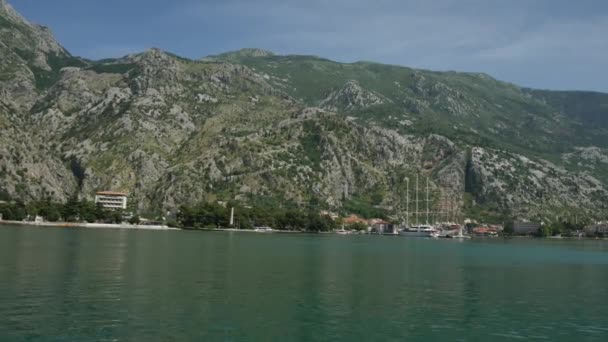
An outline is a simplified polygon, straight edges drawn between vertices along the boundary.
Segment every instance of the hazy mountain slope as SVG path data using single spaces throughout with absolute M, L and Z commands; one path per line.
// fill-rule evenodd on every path
M 363 62 L 351 64 L 342 64 L 309 56 L 280 56 L 272 55 L 252 56 L 238 52 L 225 54 L 215 58 L 242 63 L 265 75 L 271 84 L 309 105 L 320 105 L 331 108 L 338 108 L 343 112 L 350 113 L 367 120 L 390 127 L 402 126 L 404 132 L 418 132 L 430 129 L 455 139 L 471 143 L 493 144 L 497 147 L 505 146 L 522 149 L 527 152 L 558 152 L 570 148 L 561 137 L 567 137 L 570 143 L 584 144 L 586 140 L 574 130 L 575 118 L 564 115 L 560 110 L 530 96 L 522 89 L 513 85 L 495 80 L 484 74 L 424 71 L 401 67 Z M 348 102 L 349 96 L 375 99 L 366 103 Z M 337 104 L 330 101 L 337 96 L 336 92 L 341 94 Z
M 117 59 L 86 61 L 70 56 L 45 30 L 26 22 L 0 0 L 0 69 L 0 143 L 0 179 L 9 195 L 27 200 L 49 192 L 61 199 L 74 192 L 89 198 L 99 189 L 127 190 L 141 210 L 159 213 L 195 201 L 239 199 L 251 203 L 265 201 L 278 205 L 316 205 L 337 210 L 355 211 L 384 210 L 399 218 L 404 208 L 406 178 L 412 187 L 415 176 L 430 177 L 433 207 L 438 204 L 440 189 L 473 213 L 473 208 L 528 216 L 581 207 L 599 214 L 606 200 L 605 156 L 606 132 L 596 128 L 592 138 L 580 133 L 586 131 L 585 117 L 603 109 L 603 101 L 590 101 L 576 110 L 566 109 L 548 95 L 542 96 L 481 74 L 435 72 L 371 63 L 342 64 L 310 56 L 278 56 L 264 50 L 248 49 L 192 61 L 155 49 Z
M 577 133 L 586 137 L 587 143 L 606 147 L 608 141 L 605 139 L 608 134 L 608 94 L 595 92 L 573 91 L 553 91 L 526 89 L 525 91 L 533 97 L 572 118 L 578 122 Z

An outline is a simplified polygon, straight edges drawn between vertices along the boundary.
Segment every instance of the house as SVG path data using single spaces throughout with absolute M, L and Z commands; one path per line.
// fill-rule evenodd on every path
M 369 233 L 371 229 L 370 225 L 368 221 L 358 216 L 353 214 L 343 219 L 343 223 L 345 226 L 349 226 L 355 224 L 361 224 L 366 227 L 365 232 Z
M 119 210 L 119 209 L 126 210 L 127 208 L 127 200 L 128 194 L 122 192 L 106 191 L 96 192 L 95 201 L 96 204 L 100 203 L 104 209 Z
M 389 222 L 381 219 L 373 219 L 368 222 L 371 227 L 372 232 L 374 232 L 378 234 L 396 234 L 398 233 L 396 227 L 396 226 Z
M 478 226 L 480 227 L 475 227 L 473 230 L 473 235 L 480 237 L 493 237 L 498 236 L 498 232 L 496 228 L 491 228 L 487 226 Z
M 504 225 L 500 224 L 488 224 L 487 227 L 491 230 L 493 230 L 497 232 L 501 232 L 504 231 Z

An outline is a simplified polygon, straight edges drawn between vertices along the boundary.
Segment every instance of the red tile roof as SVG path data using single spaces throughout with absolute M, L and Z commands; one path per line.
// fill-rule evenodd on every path
M 127 193 L 111 191 L 102 191 L 95 194 L 99 195 L 116 196 L 128 196 L 128 194 Z
M 382 219 L 373 219 L 369 221 L 370 224 L 375 225 L 386 225 L 391 224 L 391 223 Z
M 355 215 L 351 215 L 343 220 L 344 223 L 346 224 L 361 223 L 368 224 L 368 221 L 359 217 L 360 216 Z

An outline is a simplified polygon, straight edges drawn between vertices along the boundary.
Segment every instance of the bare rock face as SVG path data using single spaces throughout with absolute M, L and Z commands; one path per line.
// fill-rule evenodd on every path
M 383 99 L 381 95 L 376 94 L 373 92 L 365 89 L 356 81 L 350 79 L 342 88 L 331 93 L 324 99 L 320 103 L 320 107 L 326 108 L 332 110 L 344 109 L 349 111 L 357 109 L 368 108 L 368 107 L 385 103 L 388 99 Z
M 52 146 L 30 133 L 19 128 L 22 124 L 17 117 L 11 117 L 10 113 L 11 109 L 0 105 L 0 178 L 2 182 L 0 188 L 17 198 L 27 200 L 43 198 L 49 196 L 62 200 L 66 200 L 76 186 L 76 182 L 71 172 L 61 160 L 55 156 Z
M 495 150 L 477 147 L 472 150 L 472 166 L 477 176 L 477 180 L 480 191 L 479 198 L 491 198 L 505 208 L 514 208 L 516 212 L 524 214 L 538 214 L 544 212 L 549 208 L 576 208 L 582 212 L 589 211 L 602 206 L 602 202 L 608 199 L 608 190 L 602 182 L 587 173 L 574 174 L 545 160 L 533 160 L 521 155 Z
M 324 207 L 338 210 L 362 204 L 401 217 L 407 197 L 405 189 L 416 177 L 428 180 L 434 206 L 439 201 L 437 193 L 449 193 L 460 208 L 465 206 L 465 197 L 472 197 L 476 206 L 526 217 L 570 209 L 600 212 L 607 201 L 607 145 L 600 145 L 604 127 L 593 131 L 595 144 L 577 140 L 580 125 L 545 101 L 539 101 L 520 89 L 479 74 L 439 73 L 365 63 L 341 64 L 313 57 L 277 56 L 264 50 L 249 49 L 193 61 L 156 49 L 114 60 L 91 62 L 72 57 L 54 39 L 48 29 L 28 23 L 5 2 L 0 0 L 0 188 L 15 198 L 26 200 L 48 196 L 61 200 L 74 193 L 89 199 L 101 188 L 127 191 L 140 210 L 158 213 L 201 201 L 236 200 L 253 203 L 262 198 L 302 205 L 315 202 Z
M 5 0 L 0 3 L 0 17 L 2 17 L 2 23 L 0 27 L 0 36 L 4 45 L 12 49 L 20 49 L 18 54 L 29 62 L 34 66 L 48 71 L 52 69 L 49 64 L 48 55 L 58 56 L 67 55 L 65 49 L 57 42 L 48 28 L 30 23 L 13 9 Z

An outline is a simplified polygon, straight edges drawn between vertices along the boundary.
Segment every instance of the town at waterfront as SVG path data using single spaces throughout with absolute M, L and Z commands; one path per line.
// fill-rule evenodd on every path
M 19 201 L 0 201 L 0 224 L 10 224 L 55 227 L 62 227 L 185 230 L 220 230 L 252 232 L 283 232 L 300 233 L 304 232 L 350 234 L 398 235 L 403 231 L 422 228 L 436 232 L 422 237 L 459 237 L 463 238 L 476 237 L 539 237 L 562 238 L 601 238 L 608 237 L 608 222 L 599 222 L 577 217 L 575 222 L 566 219 L 547 222 L 506 218 L 499 222 L 486 222 L 473 218 L 448 218 L 443 222 L 438 222 L 434 216 L 430 221 L 428 212 L 405 213 L 406 217 L 397 220 L 379 211 L 356 213 L 346 211 L 336 212 L 315 207 L 304 208 L 282 207 L 263 205 L 255 206 L 243 205 L 237 202 L 205 202 L 191 206 L 183 205 L 173 212 L 168 211 L 165 216 L 145 217 L 138 214 L 128 203 L 128 194 L 122 192 L 104 191 L 96 193 L 95 200 L 91 201 L 73 196 L 64 203 L 54 201 L 49 198 L 26 203 Z

